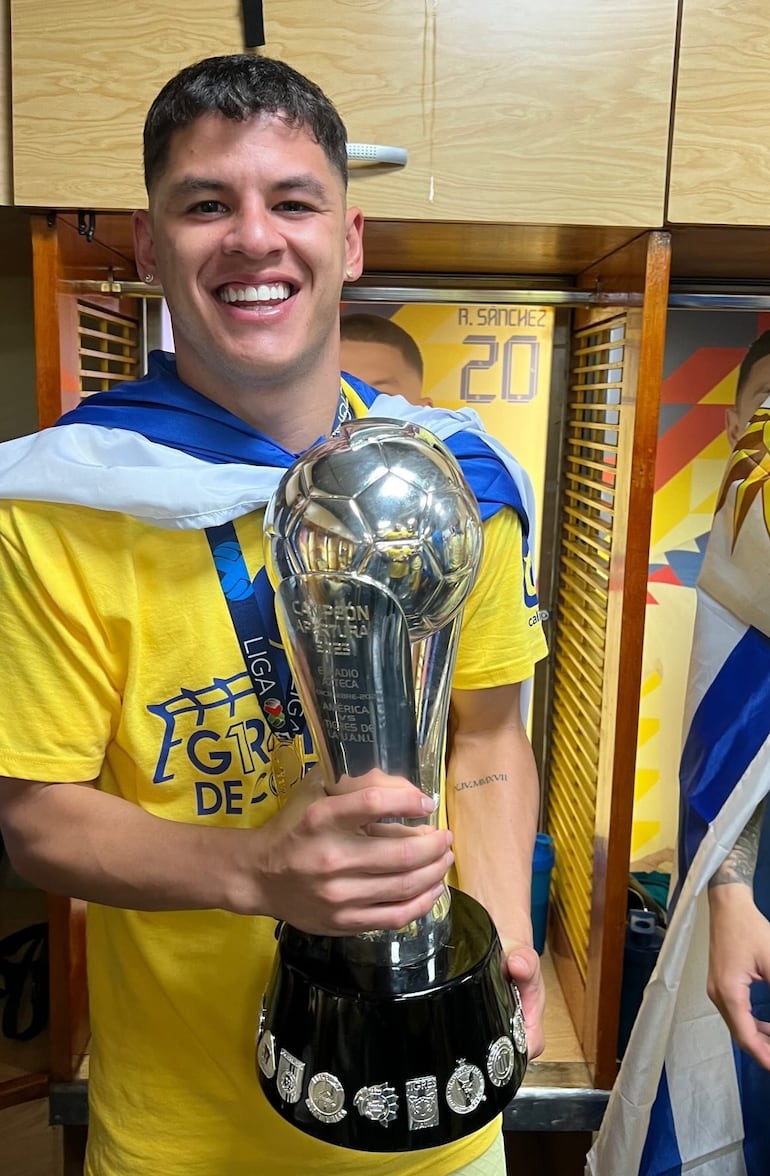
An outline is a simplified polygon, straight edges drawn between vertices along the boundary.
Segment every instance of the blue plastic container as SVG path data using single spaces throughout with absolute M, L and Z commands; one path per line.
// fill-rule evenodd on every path
M 621 1060 L 624 1055 L 631 1031 L 642 1001 L 644 990 L 655 966 L 665 932 L 654 911 L 631 909 L 628 913 L 625 938 L 617 1058 Z
M 533 857 L 531 899 L 531 916 L 533 928 L 534 946 L 538 954 L 542 954 L 545 947 L 551 877 L 554 863 L 554 852 L 553 837 L 544 833 L 537 833 Z

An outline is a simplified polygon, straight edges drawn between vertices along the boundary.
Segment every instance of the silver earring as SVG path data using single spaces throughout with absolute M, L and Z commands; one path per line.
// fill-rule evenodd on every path
M 143 280 L 147 283 L 151 283 L 154 282 L 155 276 L 153 273 L 146 273 Z

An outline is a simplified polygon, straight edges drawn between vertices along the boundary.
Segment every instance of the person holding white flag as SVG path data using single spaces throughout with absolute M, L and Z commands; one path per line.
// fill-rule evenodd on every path
M 677 860 L 667 933 L 642 1003 L 600 1131 L 586 1160 L 588 1176 L 765 1176 L 770 1170 L 770 1136 L 766 1122 L 770 1098 L 770 1007 L 766 980 L 770 977 L 770 861 L 770 845 L 763 829 L 766 793 L 770 790 L 770 594 L 766 592 L 770 555 L 770 336 L 767 332 L 749 350 L 740 369 L 736 407 L 728 413 L 728 434 L 736 444 L 724 477 L 697 590 L 697 610 L 684 719 L 685 736 L 679 775 L 681 797 Z

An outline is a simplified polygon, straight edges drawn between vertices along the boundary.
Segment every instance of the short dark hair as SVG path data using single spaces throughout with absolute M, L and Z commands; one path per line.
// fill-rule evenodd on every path
M 770 354 L 770 329 L 765 331 L 754 340 L 740 365 L 735 398 L 737 405 L 746 383 L 755 364 Z
M 335 107 L 319 87 L 284 62 L 250 54 L 235 54 L 208 58 L 184 68 L 164 85 L 150 107 L 144 124 L 144 168 L 145 184 L 148 190 L 166 166 L 172 137 L 176 131 L 189 125 L 204 114 L 219 114 L 235 121 L 245 121 L 259 114 L 278 115 L 289 127 L 304 127 L 320 146 L 347 186 L 348 173 L 345 126 Z
M 400 352 L 405 360 L 417 373 L 422 380 L 424 367 L 422 355 L 416 342 L 410 334 L 399 325 L 385 316 L 362 313 L 348 313 L 341 316 L 340 329 L 341 338 L 361 342 L 375 342 L 392 346 Z

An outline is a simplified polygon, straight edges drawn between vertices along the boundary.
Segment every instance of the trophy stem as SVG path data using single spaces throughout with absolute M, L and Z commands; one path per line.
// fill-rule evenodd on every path
M 435 828 L 439 825 L 441 780 L 444 771 L 447 724 L 461 613 L 447 625 L 427 637 L 412 644 L 412 657 L 419 780 L 415 781 L 423 793 L 434 799 L 434 811 L 428 819 Z M 347 949 L 350 959 L 394 966 L 408 966 L 432 957 L 451 940 L 451 899 L 450 890 L 446 887 L 428 914 L 395 931 L 373 931 L 354 936 Z
M 439 822 L 439 803 L 441 783 L 445 769 L 446 736 L 451 692 L 451 684 L 456 657 L 461 615 L 461 611 L 449 624 L 425 638 L 412 644 L 412 656 L 419 772 L 419 786 L 424 793 L 434 799 L 435 808 L 430 821 L 436 827 Z
M 443 768 L 452 671 L 458 630 L 456 620 L 411 647 L 403 611 L 393 595 L 377 583 L 349 575 L 310 573 L 286 578 L 275 591 L 278 620 L 292 654 L 295 676 L 325 775 L 335 780 L 343 774 L 361 775 L 375 767 L 405 777 L 434 799 L 436 811 L 418 822 L 439 824 L 438 801 Z M 449 941 L 450 894 L 446 888 L 429 913 L 396 931 L 374 929 L 345 940 L 352 960 L 393 967 L 410 965 L 431 957 Z

